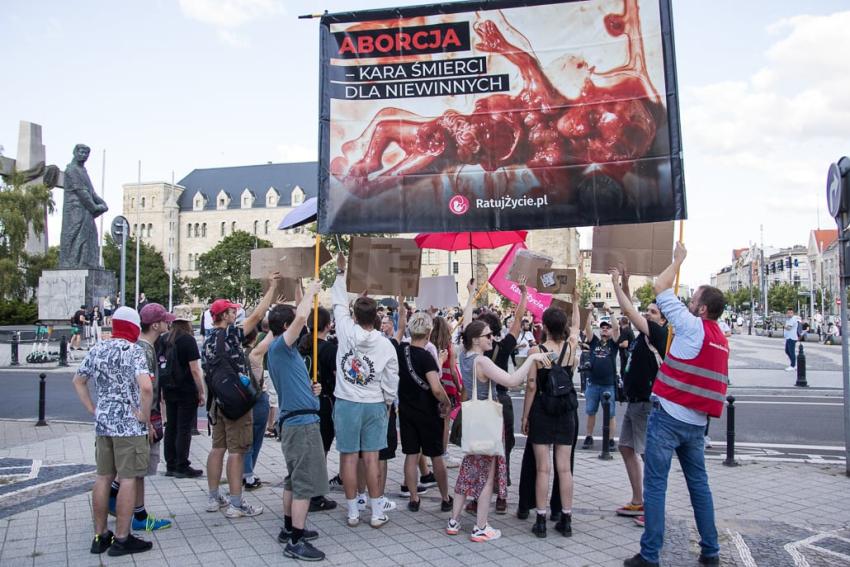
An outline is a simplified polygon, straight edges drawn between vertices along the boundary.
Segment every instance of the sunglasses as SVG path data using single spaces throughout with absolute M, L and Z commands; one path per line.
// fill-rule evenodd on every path
M 493 333 L 491 331 L 490 333 L 479 335 L 479 338 L 485 338 L 489 339 L 492 337 Z

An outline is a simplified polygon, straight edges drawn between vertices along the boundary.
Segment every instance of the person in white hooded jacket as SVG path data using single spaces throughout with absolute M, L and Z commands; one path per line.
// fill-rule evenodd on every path
M 362 456 L 366 471 L 366 478 L 372 510 L 370 525 L 376 529 L 389 521 L 384 508 L 384 497 L 380 482 L 378 452 L 386 447 L 389 409 L 397 397 L 399 367 L 395 347 L 375 326 L 377 321 L 377 304 L 375 300 L 364 296 L 357 297 L 352 306 L 353 318 L 349 311 L 349 299 L 345 279 L 346 259 L 339 253 L 337 260 L 337 276 L 332 291 L 333 309 L 338 342 L 334 418 L 337 448 L 340 454 L 340 466 L 348 510 L 348 525 L 354 527 L 360 522 L 357 495 L 357 459 Z

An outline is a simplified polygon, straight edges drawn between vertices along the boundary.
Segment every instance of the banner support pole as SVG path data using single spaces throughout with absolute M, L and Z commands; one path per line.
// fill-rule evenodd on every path
M 680 269 L 677 269 L 674 286 L 674 295 L 678 298 L 678 294 L 680 279 Z M 669 352 L 673 337 L 672 328 L 668 332 L 667 341 L 665 351 L 665 355 Z M 679 238 L 678 243 L 683 244 L 684 221 L 680 219 L 679 222 Z
M 312 369 L 312 379 L 313 383 L 317 383 L 318 353 L 318 294 L 313 296 L 313 330 L 312 334 L 313 344 Z M 319 280 L 320 264 L 320 254 L 321 236 L 317 231 L 315 242 L 315 256 L 314 277 L 317 282 Z

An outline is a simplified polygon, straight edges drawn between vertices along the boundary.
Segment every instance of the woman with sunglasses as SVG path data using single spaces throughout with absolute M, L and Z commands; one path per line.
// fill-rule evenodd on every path
M 460 515 L 468 498 L 478 499 L 476 524 L 469 539 L 475 542 L 481 542 L 499 539 L 501 532 L 487 524 L 491 497 L 495 489 L 500 498 L 507 497 L 506 466 L 504 457 L 477 455 L 466 455 L 463 459 L 456 485 L 452 514 L 446 529 L 446 534 L 455 535 L 460 531 Z M 481 355 L 493 348 L 493 333 L 484 321 L 478 320 L 470 322 L 462 334 L 463 348 L 459 356 L 460 368 L 467 400 L 472 393 L 473 379 L 477 379 L 477 398 L 485 400 L 488 396 L 488 389 L 495 390 L 495 383 L 508 387 L 518 386 L 525 379 L 531 367 L 538 363 L 544 367 L 550 367 L 550 360 L 546 353 L 539 353 L 528 357 L 525 363 L 512 374 L 505 372 L 487 357 Z M 467 422 L 466 427 L 473 425 Z

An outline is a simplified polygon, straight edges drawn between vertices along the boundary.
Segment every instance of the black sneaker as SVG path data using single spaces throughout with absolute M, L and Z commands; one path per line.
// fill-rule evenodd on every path
M 400 496 L 405 497 L 410 497 L 410 492 L 408 489 L 407 485 L 402 484 L 400 487 Z M 423 494 L 427 492 L 428 488 L 422 485 L 417 485 L 417 491 L 419 495 Z
M 426 475 L 420 477 L 420 486 L 425 488 L 429 488 L 437 486 L 437 481 L 432 471 Z
M 107 552 L 108 556 L 120 556 L 149 551 L 152 547 L 154 543 L 135 537 L 131 532 L 123 543 L 116 538 L 113 538 L 112 543 Z
M 254 477 L 253 481 L 249 483 L 244 479 L 242 480 L 242 484 L 246 491 L 251 491 L 256 490 L 262 486 L 262 483 L 259 477 Z
M 167 469 L 164 474 L 164 476 L 170 477 L 174 477 L 176 472 L 174 469 Z
M 311 499 L 309 507 L 309 512 L 329 511 L 335 509 L 338 503 L 323 496 L 319 496 Z
M 454 501 L 452 496 L 449 496 L 448 500 L 445 500 L 441 502 L 441 511 L 444 512 L 448 512 L 452 511 L 453 507 L 453 503 Z
M 700 554 L 698 561 L 700 565 L 720 565 L 720 560 L 719 556 L 707 556 Z
M 563 536 L 568 537 L 572 537 L 571 520 L 571 515 L 562 513 L 560 520 L 556 524 L 554 529 L 563 535 Z
M 325 553 L 317 549 L 309 542 L 302 539 L 295 545 L 288 543 L 283 552 L 285 556 L 296 559 L 306 561 L 320 561 L 325 559 Z
M 623 566 L 626 567 L 659 567 L 659 563 L 655 562 L 651 562 L 645 559 L 639 553 L 624 561 Z
M 191 467 L 187 467 L 186 469 L 179 470 L 175 470 L 173 476 L 176 478 L 197 478 L 203 476 L 203 470 L 195 469 Z
M 283 527 L 280 531 L 278 537 L 278 541 L 281 543 L 286 544 L 290 542 L 292 536 L 292 532 Z M 302 541 L 312 541 L 318 538 L 318 532 L 311 530 L 305 528 L 302 538 L 301 537 Z
M 90 550 L 92 554 L 101 554 L 106 551 L 111 546 L 114 535 L 112 531 L 108 530 L 103 534 L 95 535 Z
M 529 510 L 527 509 L 522 508 L 518 508 L 516 513 L 516 517 L 521 520 L 525 520 L 528 519 L 529 515 Z
M 409 501 L 407 505 L 408 510 L 412 512 L 418 512 L 420 508 L 421 502 L 421 500 L 417 500 L 415 501 Z
M 583 444 L 582 445 L 582 449 L 588 449 L 592 448 L 594 441 L 592 436 L 588 435 L 584 440 Z

